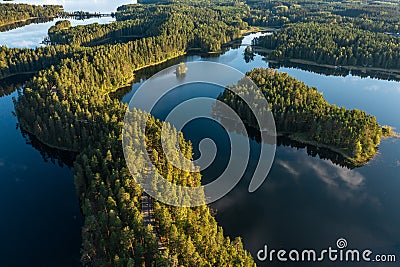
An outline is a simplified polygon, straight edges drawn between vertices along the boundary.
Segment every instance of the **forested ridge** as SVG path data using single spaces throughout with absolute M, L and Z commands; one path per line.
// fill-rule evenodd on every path
M 382 135 L 382 131 L 375 117 L 371 116 L 360 110 L 350 110 L 334 105 L 330 105 L 316 89 L 308 86 L 285 73 L 279 73 L 271 69 L 260 68 L 248 72 L 247 76 L 261 89 L 269 104 L 274 117 L 278 134 L 286 134 L 298 141 L 309 143 L 317 146 L 328 147 L 343 154 L 352 163 L 357 166 L 364 164 L 375 155 Z M 257 129 L 257 121 L 238 95 L 248 94 L 247 84 L 240 81 L 236 88 L 240 93 L 234 96 L 230 90 L 225 90 L 218 98 L 238 112 L 247 125 Z M 257 107 L 264 110 L 269 107 Z M 218 108 L 216 112 L 218 117 Z
M 63 13 L 62 6 L 56 5 L 49 5 L 41 6 L 25 4 L 8 4 L 0 3 L 0 26 L 13 23 L 19 21 L 32 18 L 48 18 L 55 17 Z
M 65 88 L 60 86 L 74 77 L 79 77 L 82 73 L 72 71 L 66 65 L 58 70 L 42 71 L 30 86 L 36 90 L 26 88 L 16 103 L 16 111 L 21 124 L 43 140 L 55 146 L 81 151 L 74 166 L 76 187 L 81 201 L 85 222 L 83 230 L 83 241 L 82 262 L 89 266 L 140 266 L 144 263 L 157 266 L 226 266 L 234 262 L 244 266 L 252 266 L 253 262 L 248 253 L 243 250 L 240 239 L 231 242 L 223 236 L 222 230 L 216 223 L 206 206 L 195 208 L 176 208 L 167 206 L 161 203 L 155 203 L 154 209 L 160 234 L 168 240 L 168 251 L 163 254 L 158 252 L 157 240 L 150 229 L 144 229 L 140 211 L 140 197 L 142 192 L 127 169 L 121 146 L 122 121 L 126 110 L 126 106 L 108 96 L 106 88 L 97 87 L 90 83 L 91 77 L 87 75 L 80 84 L 66 84 L 66 88 L 56 92 L 49 91 L 48 87 L 55 83 L 58 88 Z M 166 177 L 172 177 L 176 183 L 196 185 L 200 183 L 200 175 L 196 173 L 190 174 L 173 169 L 163 158 L 162 150 L 155 136 L 159 134 L 161 123 L 152 119 L 148 124 L 148 132 L 155 134 L 149 136 L 153 160 Z M 180 143 L 189 159 L 191 156 L 191 146 L 181 138 Z M 132 114 L 134 122 L 144 115 L 138 111 Z M 147 174 L 138 172 L 137 175 L 145 176 Z M 144 163 L 137 162 L 138 167 Z M 28 116 L 37 116 L 35 119 Z
M 36 70 L 41 70 L 25 87 L 23 93 L 14 101 L 16 111 L 21 127 L 34 135 L 43 142 L 53 147 L 80 152 L 74 166 L 76 186 L 85 220 L 83 231 L 82 263 L 86 266 L 166 266 L 254 266 L 254 262 L 249 253 L 244 250 L 240 239 L 231 240 L 223 235 L 223 231 L 217 224 L 208 207 L 187 208 L 171 207 L 155 201 L 154 208 L 157 229 L 165 242 L 166 250 L 163 254 L 158 251 L 158 241 L 152 230 L 144 228 L 140 205 L 142 192 L 127 168 L 122 150 L 121 140 L 123 119 L 127 106 L 111 98 L 108 94 L 132 81 L 134 71 L 151 64 L 155 64 L 185 53 L 190 45 L 200 45 L 205 52 L 217 49 L 225 42 L 237 37 L 238 29 L 233 29 L 228 37 L 223 37 L 225 32 L 217 32 L 213 35 L 205 30 L 203 38 L 193 34 L 188 37 L 183 31 L 195 29 L 191 25 L 198 15 L 203 14 L 203 22 L 198 23 L 211 31 L 211 25 L 206 23 L 205 14 L 193 7 L 188 7 L 188 16 L 191 20 L 182 20 L 190 26 L 184 28 L 173 23 L 177 16 L 187 16 L 183 14 L 171 14 L 170 20 L 163 23 L 151 34 L 147 37 L 121 44 L 88 47 L 82 46 L 87 41 L 80 39 L 73 45 L 59 45 L 33 50 L 22 49 L 11 50 L 4 48 L 5 59 L 1 69 L 5 74 L 31 67 Z M 148 123 L 151 157 L 161 173 L 170 178 L 176 183 L 186 185 L 199 185 L 201 177 L 198 172 L 189 173 L 176 170 L 167 161 L 157 140 L 162 122 L 152 119 Z M 180 135 L 179 142 L 189 159 L 192 154 L 190 144 Z M 134 120 L 139 120 L 145 115 L 135 110 L 132 114 Z M 61 31 L 70 29 L 66 22 L 56 25 Z M 55 56 L 51 64 L 42 56 L 46 53 Z M 73 33 L 92 29 L 99 26 L 90 25 L 85 29 L 72 29 Z M 137 176 L 146 177 L 145 171 L 138 169 Z M 171 128 L 171 141 L 176 130 Z M 217 43 L 206 43 L 214 40 L 218 39 Z M 144 163 L 138 162 L 138 166 Z
M 209 52 L 220 51 L 222 45 L 240 37 L 240 31 L 246 28 L 247 24 L 242 19 L 245 14 L 243 5 L 221 6 L 214 5 L 204 6 L 194 6 L 184 2 L 178 4 L 130 5 L 119 7 L 115 15 L 117 19 L 115 23 L 101 25 L 99 24 L 93 24 L 85 26 L 71 27 L 66 23 L 56 25 L 49 30 L 49 36 L 52 43 L 62 44 L 85 45 L 92 45 L 105 40 L 109 43 L 115 42 L 120 38 L 125 36 L 138 37 L 146 37 L 163 36 L 163 38 L 174 35 L 179 35 L 183 43 L 189 49 L 196 49 L 205 52 Z
M 399 70 L 400 66 L 397 59 L 399 55 L 399 42 L 400 23 L 398 19 L 400 15 L 400 8 L 397 1 L 365 1 L 361 2 L 351 1 L 307 1 L 289 0 L 283 1 L 269 0 L 265 1 L 255 0 L 246 1 L 250 8 L 249 15 L 244 19 L 250 25 L 278 27 L 282 28 L 271 36 L 265 36 L 258 39 L 254 44 L 274 51 L 269 53 L 270 58 L 281 62 L 291 59 L 299 59 L 326 65 L 339 66 L 349 66 Z
M 130 37 L 139 39 L 140 37 L 156 36 L 148 32 L 153 28 L 158 28 L 151 19 L 145 20 L 140 20 L 128 20 L 125 22 L 116 22 L 108 24 L 99 24 L 97 23 L 81 26 L 72 27 L 69 21 L 60 21 L 49 29 L 49 39 L 52 44 L 62 44 L 90 46 L 106 43 L 116 42 L 120 37 Z M 148 25 L 153 25 L 153 27 L 148 27 Z
M 310 22 L 312 23 L 300 23 L 290 24 L 272 35 L 263 36 L 255 40 L 253 44 L 273 50 L 269 55 L 271 58 L 280 60 L 285 59 L 291 59 L 295 58 L 313 61 L 317 63 L 335 65 L 371 67 L 390 69 L 400 69 L 400 63 L 398 59 L 400 56 L 400 39 L 396 37 L 386 34 L 373 32 L 356 28 L 352 24 L 318 23 Z
M 398 19 L 400 15 L 400 7 L 397 0 L 391 1 L 338 1 L 288 0 L 283 1 L 271 0 L 247 0 L 246 3 L 250 8 L 249 14 L 245 19 L 250 25 L 280 27 L 287 24 L 302 22 L 335 23 L 352 23 L 356 28 L 384 33 L 384 32 L 395 33 L 399 32 L 400 27 L 400 23 Z

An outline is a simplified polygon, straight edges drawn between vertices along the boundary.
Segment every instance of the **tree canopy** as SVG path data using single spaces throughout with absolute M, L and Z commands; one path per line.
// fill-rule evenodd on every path
M 4 3 L 0 3 L 0 26 L 6 24 L 10 24 L 19 21 L 34 18 L 48 18 L 57 16 L 63 13 L 63 7 L 59 5 L 44 5 L 44 6 L 24 4 Z
M 271 69 L 256 68 L 246 74 L 261 90 L 269 103 L 269 107 L 257 107 L 263 110 L 270 108 L 274 116 L 278 133 L 287 135 L 295 140 L 312 144 L 316 146 L 327 147 L 343 154 L 352 163 L 357 166 L 363 165 L 374 156 L 382 135 L 382 131 L 375 117 L 371 116 L 360 110 L 350 110 L 329 104 L 316 89 L 308 86 L 285 73 L 279 73 Z M 253 114 L 239 96 L 249 93 L 247 83 L 240 81 L 236 87 L 240 94 L 235 95 L 229 90 L 225 90 L 218 98 L 238 112 L 242 119 L 248 126 L 258 129 L 258 124 Z M 218 108 L 215 113 L 218 115 Z

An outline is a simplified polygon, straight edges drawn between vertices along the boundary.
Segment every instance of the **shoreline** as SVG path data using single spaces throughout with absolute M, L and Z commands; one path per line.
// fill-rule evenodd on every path
M 284 65 L 285 62 L 293 63 L 302 65 L 306 65 L 325 68 L 328 69 L 339 69 L 351 71 L 359 71 L 367 74 L 369 72 L 374 72 L 382 74 L 387 74 L 391 75 L 396 78 L 400 79 L 400 69 L 387 69 L 376 67 L 365 67 L 348 65 L 344 65 L 338 66 L 327 64 L 317 63 L 313 61 L 302 59 L 297 59 L 297 58 L 277 60 L 266 57 L 265 59 L 269 62 L 274 63 L 281 63 Z M 273 51 L 272 49 L 268 49 L 256 46 L 254 51 L 262 53 L 269 53 Z
M 338 154 L 355 167 L 360 167 L 365 165 L 372 159 L 376 156 L 378 151 L 378 147 L 375 148 L 375 152 L 372 156 L 355 158 L 351 156 L 347 152 L 340 148 L 336 147 L 332 145 L 320 143 L 314 140 L 310 140 L 304 137 L 304 133 L 299 132 L 295 133 L 291 132 L 282 132 L 276 131 L 276 138 L 285 137 L 292 141 L 298 142 L 304 145 L 309 145 L 330 150 L 330 151 Z M 245 123 L 246 128 L 260 132 L 263 132 L 251 126 L 250 126 Z M 217 119 L 222 119 L 231 120 L 230 118 L 222 117 L 217 117 Z M 383 135 L 380 140 L 384 139 Z M 400 134 L 399 137 L 400 139 Z
M 375 152 L 371 157 L 367 157 L 357 158 L 352 157 L 346 152 L 341 149 L 331 145 L 319 143 L 317 141 L 311 140 L 306 139 L 301 137 L 301 133 L 278 133 L 278 136 L 285 136 L 289 138 L 290 140 L 295 141 L 301 143 L 305 145 L 310 145 L 314 146 L 318 148 L 324 148 L 336 153 L 344 157 L 344 159 L 348 161 L 356 167 L 361 167 L 365 165 L 377 155 L 377 149 Z
M 78 150 L 71 149 L 64 147 L 62 147 L 50 144 L 50 143 L 43 141 L 44 140 L 35 134 L 29 129 L 28 129 L 21 124 L 19 124 L 23 131 L 27 132 L 27 133 L 32 135 L 33 136 L 41 143 L 46 146 L 50 148 L 55 149 L 62 151 L 76 153 L 80 153 L 80 151 Z
M 348 71 L 354 70 L 363 71 L 361 72 L 374 71 L 388 73 L 396 74 L 400 76 L 400 70 L 398 69 L 386 69 L 378 67 L 367 67 L 348 65 L 338 66 L 327 64 L 322 64 L 307 60 L 299 59 L 294 59 L 296 58 L 288 60 L 291 62 L 301 64 L 311 65 L 329 68 L 335 69 L 340 68 L 350 70 Z
M 161 61 L 155 62 L 156 63 L 147 64 L 143 66 L 138 68 L 133 71 L 133 74 L 131 78 L 125 83 L 124 84 L 126 85 L 121 85 L 116 88 L 115 88 L 110 91 L 105 93 L 105 95 L 117 92 L 117 91 L 133 84 L 130 84 L 134 81 L 136 72 L 145 68 L 155 66 L 159 64 L 161 64 L 169 60 L 185 55 L 187 53 L 183 52 L 185 53 L 180 53 L 177 55 L 173 57 L 169 57 Z M 38 141 L 47 146 L 50 148 L 56 149 L 62 151 L 77 153 L 81 152 L 80 151 L 72 149 L 51 144 L 45 141 L 39 136 L 35 134 L 29 129 L 21 124 L 20 123 L 21 128 L 26 132 L 30 134 L 35 137 Z M 18 75 L 23 73 L 15 73 L 17 74 L 10 75 L 8 76 L 10 77 Z M 39 73 L 37 72 L 27 72 L 26 74 Z M 4 79 L 8 77 L 5 77 L 0 79 Z
M 37 19 L 54 19 L 58 17 L 59 16 L 52 16 L 48 17 L 30 17 L 28 18 L 15 21 L 6 23 L 4 24 L 0 24 L 0 27 L 4 27 L 19 23 Z M 27 26 L 26 24 L 25 26 Z
M 27 22 L 25 21 L 37 19 L 40 17 L 29 17 L 31 18 L 21 19 L 16 21 L 10 22 L 4 23 L 6 24 L 0 24 L 0 27 L 3 27 L 15 24 L 22 22 Z
M 115 93 L 120 90 L 127 87 L 131 86 L 135 79 L 135 73 L 146 68 L 153 67 L 166 62 L 173 59 L 183 56 L 184 56 L 188 53 L 184 52 L 183 53 L 179 53 L 178 55 L 171 57 L 169 57 L 163 60 L 153 63 L 147 64 L 134 70 L 133 73 L 132 77 L 130 78 L 125 82 L 121 85 L 120 85 L 116 88 L 114 88 L 104 94 L 105 95 L 113 93 Z
M 281 136 L 285 136 L 292 140 L 306 145 L 310 145 L 314 146 L 318 148 L 325 148 L 342 156 L 352 164 L 358 167 L 364 165 L 375 156 L 376 152 L 375 151 L 374 156 L 370 157 L 356 158 L 350 156 L 347 152 L 342 149 L 335 147 L 331 145 L 323 144 L 317 142 L 313 140 L 309 140 L 305 138 L 303 138 L 301 133 L 277 132 L 277 137 Z M 115 88 L 113 88 L 109 91 L 105 92 L 104 95 L 115 93 L 124 88 L 131 86 L 135 79 L 135 74 L 139 71 L 151 67 L 153 67 L 179 57 L 187 55 L 189 53 L 186 51 L 180 51 L 175 55 L 156 62 L 144 65 L 134 70 L 131 77 L 125 82 Z M 39 141 L 48 146 L 56 149 L 73 152 L 77 152 L 75 150 L 57 146 L 52 145 L 45 142 L 30 131 L 23 129 L 36 137 Z M 24 74 L 31 74 L 38 73 L 36 70 L 31 72 L 27 72 L 11 74 L 4 77 L 0 78 L 0 80 L 8 78 L 14 76 Z M 391 138 L 400 138 L 400 134 L 394 132 L 388 136 L 382 136 L 381 140 L 382 139 Z M 250 30 L 244 34 L 243 33 L 241 39 L 247 34 L 253 33 Z M 209 52 L 205 54 L 214 54 L 220 52 Z M 334 68 L 334 66 L 326 65 L 327 67 Z M 299 63 L 299 60 L 294 59 L 296 61 L 292 61 Z M 228 43 L 223 45 L 229 45 L 231 42 Z M 307 61 L 300 61 L 303 62 Z
M 27 71 L 25 72 L 21 72 L 10 74 L 9 74 L 5 76 L 0 77 L 0 81 L 5 80 L 3 79 L 11 78 L 15 76 L 22 75 L 26 75 L 35 74 L 41 71 Z

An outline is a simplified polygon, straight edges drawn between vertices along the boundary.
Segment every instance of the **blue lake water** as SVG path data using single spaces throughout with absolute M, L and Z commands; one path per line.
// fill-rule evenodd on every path
M 49 22 L 41 23 L 33 23 L 23 27 L 18 28 L 8 31 L 4 32 L 0 32 L 0 46 L 4 45 L 11 48 L 35 48 L 39 46 L 43 46 L 42 43 L 48 35 L 48 31 L 50 27 L 55 25 L 56 22 L 62 20 L 58 18 Z M 95 23 L 104 24 L 113 22 L 115 19 L 111 17 L 102 17 L 100 18 L 92 18 L 83 20 L 71 19 L 67 19 L 71 22 L 71 26 L 84 25 Z
M 81 235 L 80 230 L 83 220 L 73 182 L 73 171 L 55 157 L 50 157 L 47 151 L 32 147 L 29 137 L 24 138 L 20 130 L 16 128 L 17 118 L 12 115 L 14 108 L 12 97 L 16 97 L 18 93 L 14 92 L 11 95 L 0 97 L 0 123 L 1 127 L 0 136 L 0 205 L 2 213 L 0 224 L 0 233 L 1 241 L 0 248 L 1 266 L 80 266 L 80 253 Z
M 400 201 L 400 140 L 383 140 L 379 148 L 379 154 L 366 166 L 352 170 L 335 165 L 328 159 L 309 156 L 306 148 L 283 146 L 278 147 L 274 164 L 267 180 L 257 192 L 249 194 L 247 190 L 252 166 L 257 162 L 257 154 L 252 155 L 249 171 L 237 187 L 225 197 L 212 205 L 217 211 L 217 219 L 229 236 L 242 236 L 245 247 L 254 255 L 266 244 L 272 248 L 324 248 L 335 245 L 337 238 L 346 238 L 351 248 L 368 248 L 377 253 L 393 253 L 400 259 L 400 213 L 397 206 Z M 0 97 L 0 146 L 0 172 L 2 215 L 0 225 L 2 241 L 0 249 L 1 266 L 79 266 L 80 234 L 82 219 L 73 183 L 73 171 L 65 166 L 61 167 L 59 163 L 65 161 L 64 157 L 21 134 L 16 127 L 17 120 L 12 114 L 13 108 L 12 97 L 17 96 L 15 92 L 10 95 Z M 378 122 L 400 128 L 400 113 L 400 82 L 353 76 L 329 76 L 295 68 L 283 68 L 277 70 L 286 72 L 309 85 L 317 87 L 328 101 L 339 106 L 361 109 L 377 117 Z M 189 56 L 180 59 L 184 61 L 213 61 L 226 64 L 245 72 L 256 67 L 268 67 L 268 63 L 260 56 L 255 56 L 254 60 L 246 63 L 243 56 L 244 45 L 213 57 Z M 6 44 L 15 47 L 36 47 L 43 36 L 32 37 L 33 27 L 40 26 L 40 34 L 45 33 L 55 21 L 45 25 L 32 25 L 0 34 L 0 45 Z M 206 135 L 204 124 L 196 123 L 184 129 L 185 135 L 195 144 Z M 103 12 L 115 10 L 114 6 L 123 3 L 98 1 L 99 6 L 106 5 Z M 82 9 L 87 3 L 83 1 L 62 1 L 67 7 L 67 3 L 76 3 L 70 10 Z M 151 73 L 151 69 L 138 73 L 138 78 L 146 79 Z M 218 167 L 203 174 L 206 179 L 212 177 L 218 171 Z M 254 35 L 250 35 L 243 40 L 243 45 L 249 44 Z M 397 266 L 389 264 L 370 263 L 371 266 Z M 251 147 L 257 150 L 258 143 L 250 139 Z M 141 85 L 139 81 L 133 85 L 133 92 Z M 91 2 L 92 11 L 100 11 Z M 132 92 L 124 97 L 124 101 L 128 100 Z M 270 266 L 282 266 L 277 261 Z M 218 156 L 223 160 L 227 155 L 222 154 Z M 337 263 L 329 266 L 347 266 Z M 179 60 L 162 65 L 167 66 Z M 265 264 L 258 261 L 260 267 Z M 354 264 L 349 266 L 365 266 Z M 50 1 L 36 1 L 41 3 Z
M 253 140 L 248 140 L 253 150 L 247 170 L 241 182 L 225 197 L 211 205 L 217 212 L 216 219 L 231 237 L 242 236 L 245 247 L 254 255 L 267 244 L 272 249 L 314 248 L 318 250 L 336 246 L 336 241 L 340 238 L 345 238 L 350 248 L 371 249 L 375 255 L 380 253 L 395 254 L 400 258 L 400 213 L 397 205 L 400 201 L 400 139 L 388 139 L 381 142 L 378 155 L 365 166 L 351 170 L 334 164 L 330 159 L 322 159 L 318 156 L 310 156 L 309 149 L 282 145 L 278 146 L 274 163 L 266 181 L 259 190 L 251 194 L 246 191 L 258 158 L 259 144 Z M 381 125 L 387 124 L 400 129 L 400 107 L 397 103 L 400 99 L 400 82 L 381 80 L 368 77 L 364 78 L 352 75 L 342 76 L 324 75 L 301 69 L 281 67 L 277 71 L 286 72 L 309 85 L 317 87 L 330 103 L 349 108 L 361 109 L 375 116 Z M 204 138 L 212 138 L 222 149 L 218 150 L 217 163 L 202 172 L 205 182 L 217 177 L 228 161 L 229 155 L 223 135 L 219 126 L 206 120 L 202 121 L 197 120 L 188 124 L 183 130 L 185 137 L 191 140 L 194 145 L 194 153 L 198 155 L 198 143 Z M 220 56 L 209 57 L 193 56 L 183 57 L 181 61 L 190 62 L 203 60 L 223 63 L 245 72 L 257 67 L 268 67 L 262 56 L 256 55 L 253 61 L 246 63 L 243 54 L 245 46 L 257 35 L 252 34 L 244 39 L 241 47 L 229 50 Z M 194 97 L 205 96 L 210 98 L 212 86 L 204 84 L 200 90 L 198 85 L 188 85 L 175 89 L 172 96 L 166 95 L 161 107 L 155 110 L 155 116 L 164 118 L 172 106 L 188 98 L 188 94 Z M 127 103 L 131 96 L 150 75 L 152 71 L 137 74 L 144 79 L 133 85 L 133 90 L 122 99 Z M 328 263 L 323 266 L 365 266 L 362 264 Z M 287 266 L 276 261 L 268 265 L 264 262 L 256 261 L 259 266 Z M 382 264 L 370 263 L 371 266 L 397 266 L 389 263 Z M 313 265 L 297 263 L 289 266 L 307 266 Z M 170 97 L 174 101 L 167 101 Z
M 136 3 L 136 0 L 112 0 L 114 1 L 106 0 L 85 1 L 79 0 L 22 0 L 15 0 L 12 2 L 19 3 L 24 3 L 40 5 L 46 4 L 63 5 L 65 10 L 70 12 L 73 11 L 78 11 L 82 10 L 92 12 L 97 12 L 108 13 L 115 12 L 118 7 L 125 4 L 131 4 Z

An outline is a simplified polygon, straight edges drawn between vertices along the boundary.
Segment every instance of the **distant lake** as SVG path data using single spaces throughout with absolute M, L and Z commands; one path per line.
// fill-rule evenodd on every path
M 78 11 L 82 10 L 92 12 L 99 12 L 106 13 L 115 12 L 118 7 L 125 4 L 131 4 L 136 3 L 136 0 L 97 0 L 93 1 L 73 0 L 61 0 L 63 1 L 55 0 L 14 0 L 13 3 L 23 3 L 39 5 L 50 4 L 59 5 L 63 5 L 66 11 Z
M 41 45 L 42 41 L 47 37 L 48 29 L 61 19 L 55 19 L 51 21 L 43 23 L 35 23 L 5 32 L 0 32 L 0 46 L 3 45 L 14 48 L 34 48 Z M 93 3 L 93 1 L 64 0 L 66 1 L 38 0 L 27 1 L 25 0 L 16 0 L 12 3 L 21 3 L 42 5 L 51 4 L 63 5 L 66 11 L 79 11 L 98 12 L 110 14 L 116 11 L 119 6 L 126 4 L 131 4 L 136 3 L 136 1 L 126 0 L 118 0 L 114 1 L 98 0 Z M 71 19 L 67 19 L 71 22 L 72 26 L 85 25 L 95 23 L 104 24 L 113 22 L 116 19 L 109 17 L 103 17 L 101 18 L 92 18 L 83 20 Z
M 51 21 L 43 23 L 33 23 L 23 27 L 18 28 L 8 31 L 4 32 L 0 32 L 0 46 L 4 45 L 11 48 L 35 48 L 39 46 L 43 46 L 42 42 L 48 35 L 48 31 L 51 26 L 54 26 L 57 21 L 64 20 L 58 18 Z M 72 26 L 92 24 L 93 23 L 106 24 L 115 21 L 115 19 L 111 17 L 103 17 L 99 18 L 93 18 L 82 20 L 73 19 L 69 18 L 68 20 L 71 22 Z

